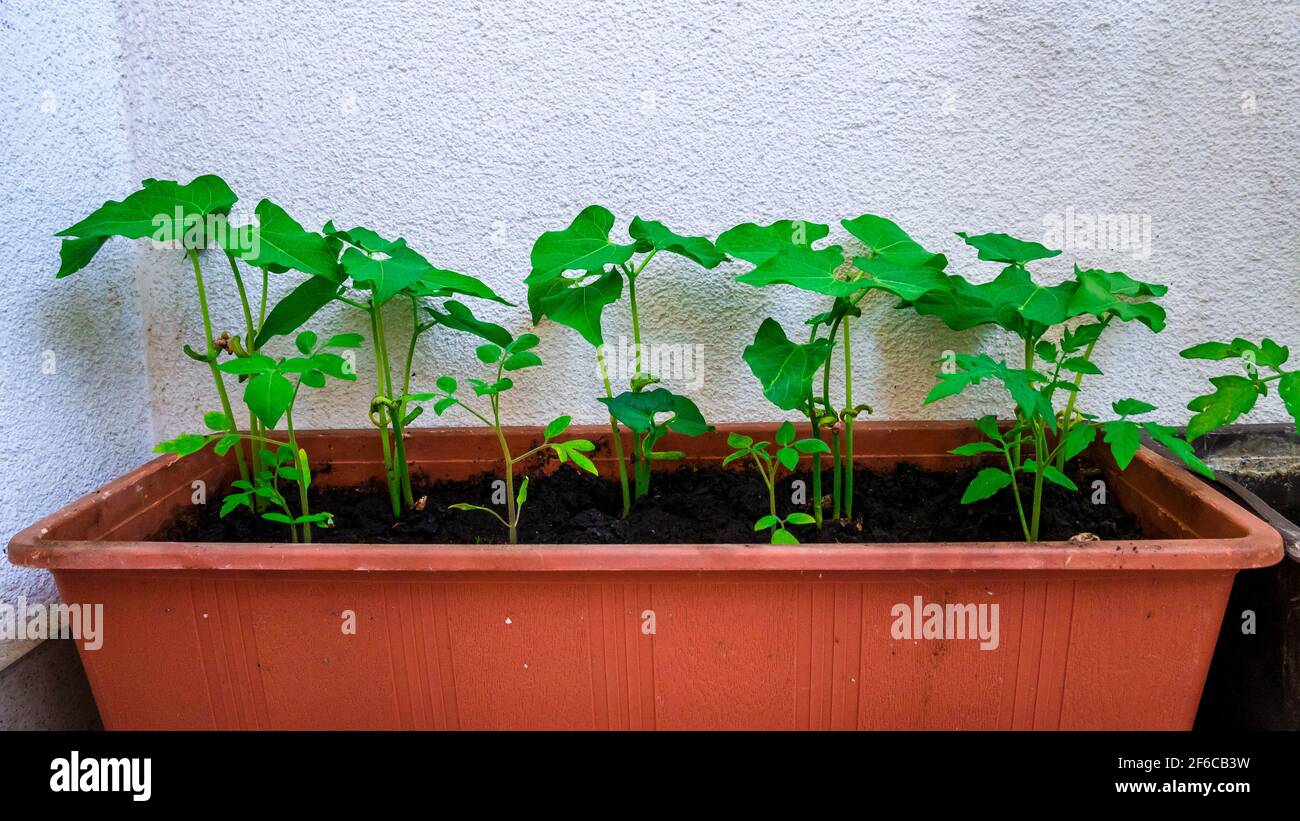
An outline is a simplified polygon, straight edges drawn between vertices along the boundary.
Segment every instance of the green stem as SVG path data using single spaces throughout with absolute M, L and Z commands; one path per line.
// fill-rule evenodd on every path
M 193 267 L 201 314 L 204 326 L 205 340 L 205 350 L 210 370 L 219 398 L 223 412 L 229 424 L 227 429 L 230 433 L 238 434 L 238 429 L 224 381 L 216 363 L 217 356 L 205 287 L 197 254 L 194 249 L 187 249 Z M 242 448 L 236 447 L 234 451 L 241 480 L 247 482 L 249 478 L 248 468 L 245 461 Z
M 248 353 L 253 354 L 257 352 L 256 339 L 259 326 L 254 324 L 250 302 L 234 255 L 228 251 L 226 253 L 237 288 L 246 324 L 245 347 Z M 263 469 L 261 454 L 262 447 L 259 441 L 261 428 L 256 416 L 250 409 L 249 414 L 249 429 L 256 439 L 248 443 L 253 476 L 259 475 Z M 254 511 L 260 513 L 266 504 L 261 497 L 255 496 L 253 500 Z M 265 269 L 263 272 L 265 282 Z
M 386 479 L 389 491 L 391 508 L 394 518 L 401 516 L 400 488 L 394 472 L 394 466 L 389 437 L 389 409 L 381 405 L 377 412 L 380 423 L 377 427 L 381 440 Z M 386 396 L 384 378 L 386 368 L 378 318 L 379 308 L 371 301 L 366 308 L 371 321 L 372 336 L 375 354 L 377 395 Z
M 310 516 L 306 478 L 308 474 L 308 469 L 302 457 L 302 451 L 298 446 L 292 416 L 292 402 L 286 413 L 286 425 L 289 444 L 294 454 L 295 465 L 298 472 L 297 486 L 298 485 L 301 516 Z M 312 540 L 311 535 L 311 524 L 305 521 L 300 524 L 303 543 L 310 544 Z
M 1006 458 L 1009 472 L 1013 478 L 1011 486 L 1019 519 L 1026 541 L 1033 541 L 1030 535 L 1030 530 L 1027 523 L 1019 489 L 1018 482 L 1015 478 L 1018 474 L 1018 466 L 1014 461 L 1009 447 L 1004 447 L 1003 451 Z
M 845 401 L 848 414 L 844 420 L 845 428 L 844 446 L 845 450 L 844 479 L 843 489 L 845 518 L 851 519 L 853 514 L 854 452 L 853 439 L 856 414 L 853 402 L 852 383 L 853 379 L 851 351 L 850 322 L 846 319 L 843 323 L 843 340 L 845 376 Z
M 630 510 L 630 495 L 627 468 L 617 421 L 611 413 L 609 420 L 611 431 L 611 438 L 617 462 L 622 496 L 622 517 L 626 517 Z M 613 398 L 611 385 L 601 348 L 597 347 L 596 353 L 605 392 L 607 398 Z
M 833 491 L 833 503 L 832 518 L 837 520 L 841 518 L 842 481 L 841 458 L 841 444 L 839 432 L 832 428 L 831 436 Z
M 821 452 L 817 452 L 812 455 L 813 506 L 815 522 L 819 530 L 823 524 L 822 496 L 822 477 Z M 815 406 L 810 397 L 810 412 L 809 416 L 811 429 L 811 438 L 821 439 L 819 418 Z
M 1038 469 L 1035 474 L 1033 499 L 1032 520 L 1030 528 L 1030 541 L 1037 541 L 1039 537 L 1043 487 L 1046 456 L 1046 435 L 1041 423 L 1035 425 L 1035 461 Z
M 1060 441 L 1064 441 L 1072 426 L 1072 418 L 1078 393 L 1083 377 L 1083 373 L 1077 371 L 1073 383 L 1075 390 L 1071 392 L 1062 419 L 1060 434 Z M 1101 332 L 1099 330 L 1098 337 L 1093 339 L 1086 347 L 1083 357 L 1084 361 L 1090 361 Z M 1064 470 L 1065 462 L 1064 452 L 1060 452 L 1057 461 L 1058 470 Z M 1108 315 L 1101 323 L 1103 330 L 1110 321 L 1112 315 Z
M 405 449 L 402 407 L 400 402 L 389 416 L 394 434 L 394 452 L 393 457 L 395 474 L 401 496 L 407 508 L 413 506 L 414 501 Z M 376 308 L 376 326 L 377 338 L 382 345 L 383 355 L 383 376 L 386 396 L 393 400 L 397 399 L 394 389 L 391 370 L 391 362 L 387 346 L 386 332 L 383 324 L 382 309 Z

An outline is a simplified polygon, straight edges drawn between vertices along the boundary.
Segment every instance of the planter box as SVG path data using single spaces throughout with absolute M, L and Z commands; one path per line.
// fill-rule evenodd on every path
M 52 569 L 64 601 L 105 603 L 104 647 L 81 653 L 106 728 L 1190 728 L 1236 570 L 1272 564 L 1283 555 L 1279 536 L 1258 519 L 1165 460 L 1144 449 L 1126 472 L 1109 475 L 1110 493 L 1138 516 L 1153 539 L 1076 545 L 1065 543 L 547 546 L 192 544 L 141 542 L 191 503 L 192 481 L 207 481 L 210 504 L 234 467 L 211 455 L 153 461 L 15 536 L 8 549 L 12 563 Z M 858 425 L 859 464 L 882 469 L 906 461 L 937 470 L 967 463 L 945 452 L 977 435 L 964 423 L 865 423 Z M 981 651 L 979 641 L 892 639 L 893 608 L 917 597 L 925 602 L 998 604 L 998 648 Z M 407 449 L 414 464 L 434 477 L 466 478 L 496 465 L 492 433 L 479 430 L 414 430 Z M 350 485 L 380 475 L 378 441 L 374 431 L 329 431 L 302 436 L 325 482 Z M 680 443 L 697 463 L 718 462 L 728 450 L 724 432 Z M 520 450 L 540 432 L 519 428 L 509 433 Z M 341 613 L 355 611 L 357 634 L 343 634 Z M 727 430 L 769 435 L 773 426 L 727 426 Z M 599 440 L 601 427 L 580 432 Z
M 1212 465 L 1226 494 L 1238 499 L 1281 533 L 1288 557 L 1276 566 L 1243 571 L 1235 580 L 1196 724 L 1197 729 L 1300 730 L 1300 527 L 1295 520 L 1300 512 L 1300 443 L 1293 423 L 1233 425 L 1210 433 L 1196 441 L 1198 454 Z M 1256 633 L 1242 633 L 1242 613 L 1248 610 L 1255 614 Z

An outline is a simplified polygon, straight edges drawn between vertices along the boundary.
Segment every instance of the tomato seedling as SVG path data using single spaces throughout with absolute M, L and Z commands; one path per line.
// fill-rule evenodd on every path
M 1089 447 L 1101 429 L 1120 469 L 1128 468 L 1144 431 L 1180 457 L 1192 469 L 1210 476 L 1209 469 L 1172 429 L 1152 422 L 1136 423 L 1127 417 L 1156 410 L 1154 406 L 1128 398 L 1112 406 L 1119 418 L 1102 423 L 1077 408 L 1083 377 L 1103 373 L 1092 359 L 1100 336 L 1115 321 L 1136 321 L 1156 333 L 1164 328 L 1165 312 L 1153 299 L 1165 295 L 1167 286 L 1141 282 L 1119 272 L 1074 268 L 1074 278 L 1053 286 L 1034 282 L 1027 263 L 1056 256 L 1061 252 L 1003 234 L 959 235 L 978 251 L 978 258 L 1006 266 L 992 282 L 974 285 L 958 275 L 944 274 L 936 264 L 882 265 L 869 262 L 860 266 L 875 288 L 891 292 L 922 315 L 935 316 L 957 331 L 989 324 L 1018 335 L 1024 346 L 1023 367 L 1015 367 L 984 354 L 958 355 L 941 367 L 937 384 L 926 397 L 926 404 L 955 395 L 986 380 L 1000 383 L 1013 399 L 1012 422 L 1005 432 L 993 416 L 982 417 L 976 424 L 988 440 L 955 448 L 957 455 L 1002 454 L 1007 467 L 984 467 L 966 488 L 962 503 L 974 503 L 1010 486 L 1025 541 L 1038 540 L 1045 482 L 1077 490 L 1065 472 L 1066 463 Z M 1072 328 L 1066 323 L 1082 317 L 1091 320 Z M 1055 402 L 1063 394 L 1069 397 L 1059 412 Z M 1019 479 L 1030 481 L 1032 490 L 1022 490 Z M 1028 505 L 1021 496 L 1031 494 Z
M 1269 384 L 1275 383 L 1276 390 L 1285 410 L 1295 421 L 1300 432 L 1300 371 L 1283 369 L 1289 358 L 1289 349 L 1265 337 L 1259 344 L 1236 337 L 1232 342 L 1205 342 L 1179 352 L 1183 358 L 1215 361 L 1240 360 L 1245 375 L 1231 374 L 1211 377 L 1212 392 L 1194 398 L 1187 407 L 1195 413 L 1187 425 L 1186 434 L 1188 442 L 1233 422 L 1253 409 L 1259 398 L 1268 396 Z
M 311 524 L 331 523 L 332 514 L 311 512 L 308 498 L 311 476 L 308 454 L 298 443 L 293 418 L 293 410 L 301 387 L 324 388 L 328 377 L 353 382 L 356 377 L 347 360 L 334 351 L 360 347 L 363 341 L 358 334 L 340 334 L 321 342 L 313 331 L 304 331 L 297 335 L 295 342 L 299 355 L 276 360 L 262 353 L 248 354 L 222 363 L 219 370 L 246 380 L 243 401 L 261 425 L 261 434 L 230 433 L 230 421 L 221 411 L 205 414 L 205 423 L 213 432 L 206 434 L 185 434 L 157 445 L 154 451 L 186 456 L 214 443 L 214 451 L 220 456 L 246 438 L 262 446 L 259 451 L 261 468 L 249 479 L 241 478 L 232 484 L 239 492 L 226 496 L 221 511 L 223 517 L 241 505 L 258 512 L 258 500 L 279 506 L 280 511 L 261 512 L 263 518 L 288 525 L 292 542 L 311 543 Z M 279 480 L 293 481 L 298 489 L 299 514 L 294 517 L 278 488 Z M 266 434 L 284 420 L 288 441 L 278 443 Z M 265 448 L 266 443 L 276 445 L 275 452 Z
M 541 359 L 533 350 L 539 343 L 538 337 L 528 332 L 514 339 L 503 327 L 481 322 L 474 333 L 491 340 L 475 348 L 476 358 L 486 365 L 496 365 L 493 382 L 475 378 L 467 380 L 477 398 L 487 397 L 489 405 L 488 413 L 482 413 L 463 399 L 456 379 L 445 375 L 436 380 L 437 392 L 404 397 L 413 401 L 435 401 L 434 412 L 440 416 L 453 406 L 458 406 L 495 431 L 502 454 L 504 468 L 507 514 L 503 517 L 489 507 L 467 503 L 452 504 L 451 509 L 484 511 L 491 514 L 507 529 L 509 543 L 516 544 L 520 514 L 527 497 L 529 478 L 524 476 L 516 492 L 514 482 L 514 466 L 549 448 L 562 463 L 571 462 L 575 467 L 598 476 L 597 468 L 587 455 L 596 446 L 588 440 L 579 438 L 562 441 L 553 441 L 568 429 L 572 417 L 562 416 L 551 421 L 545 428 L 542 443 L 517 456 L 512 455 L 501 421 L 501 395 L 515 386 L 513 380 L 504 374 L 542 365 Z
M 778 448 L 774 457 L 769 452 L 770 443 L 763 441 L 755 442 L 751 437 L 733 432 L 728 435 L 727 444 L 736 450 L 723 459 L 723 467 L 747 456 L 751 457 L 768 490 L 769 512 L 756 522 L 754 529 L 758 531 L 771 529 L 771 543 L 799 544 L 797 537 L 786 526 L 816 524 L 816 519 L 811 515 L 796 511 L 782 518 L 777 511 L 775 487 L 779 468 L 783 467 L 790 472 L 796 469 L 801 454 L 815 454 L 829 452 L 829 448 L 823 440 L 815 438 L 796 439 L 796 433 L 793 423 L 785 420 L 778 429 L 774 438 Z

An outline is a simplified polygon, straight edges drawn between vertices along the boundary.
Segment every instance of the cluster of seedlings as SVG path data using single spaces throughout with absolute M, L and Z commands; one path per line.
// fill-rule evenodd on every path
M 1127 469 L 1146 434 L 1203 475 L 1212 475 L 1188 442 L 1242 416 L 1274 386 L 1287 411 L 1300 422 L 1300 371 L 1286 371 L 1289 351 L 1271 340 L 1203 343 L 1181 352 L 1186 359 L 1239 360 L 1245 373 L 1213 377 L 1213 392 L 1192 399 L 1185 438 L 1169 426 L 1134 419 L 1157 409 L 1135 398 L 1113 402 L 1109 419 L 1085 411 L 1079 399 L 1087 378 L 1102 375 L 1094 356 L 1107 329 L 1133 321 L 1156 334 L 1165 327 L 1164 285 L 1139 281 L 1121 272 L 1074 268 L 1073 278 L 1053 285 L 1037 283 L 1027 266 L 1061 252 L 1002 234 L 956 235 L 1001 271 L 982 284 L 948 271 L 948 257 L 925 249 L 891 220 L 869 214 L 840 222 L 860 253 L 827 242 L 829 225 L 800 220 L 740 224 L 715 238 L 679 234 L 658 221 L 633 217 L 625 238 L 613 238 L 614 214 L 591 204 L 562 229 L 545 232 L 535 241 L 524 286 L 533 325 L 548 320 L 572 329 L 593 349 L 602 377 L 605 409 L 624 516 L 649 492 L 652 462 L 685 458 L 685 452 L 658 447 L 668 432 L 693 437 L 713 431 L 692 399 L 666 389 L 644 363 L 638 291 L 653 260 L 669 255 L 709 271 L 730 260 L 746 264 L 737 281 L 755 287 L 792 287 L 808 295 L 807 320 L 791 332 L 771 317 L 763 319 L 741 356 L 777 410 L 806 419 L 812 435 L 800 439 L 791 420 L 781 421 L 769 443 L 731 432 L 724 464 L 751 463 L 768 489 L 769 512 L 754 524 L 775 543 L 798 543 L 791 525 L 820 528 L 826 520 L 853 519 L 854 422 L 871 407 L 854 399 L 852 327 L 873 291 L 895 298 L 898 306 L 957 330 L 992 325 L 1019 341 L 1024 357 L 1011 363 L 983 353 L 955 355 L 942 363 L 927 405 L 989 380 L 1003 386 L 1009 399 L 1006 412 L 974 420 L 982 438 L 951 451 L 985 463 L 964 491 L 963 504 L 978 503 L 1007 488 L 1026 541 L 1038 540 L 1045 483 L 1077 490 L 1066 467 L 1100 436 L 1120 469 Z M 217 408 L 203 415 L 207 433 L 185 433 L 155 448 L 181 457 L 208 448 L 233 457 L 239 473 L 221 507 L 222 517 L 241 511 L 285 525 L 292 542 L 311 543 L 313 526 L 330 527 L 332 514 L 310 509 L 311 463 L 294 430 L 294 407 L 300 390 L 358 378 L 348 354 L 366 344 L 361 333 L 323 338 L 304 328 L 325 306 L 340 303 L 364 314 L 374 359 L 374 395 L 365 412 L 380 441 L 389 508 L 395 520 L 415 506 L 405 432 L 431 403 L 435 415 L 461 411 L 496 432 L 507 494 L 505 514 L 467 502 L 453 507 L 493 515 L 515 543 L 529 478 L 515 483 L 515 467 L 544 452 L 578 469 L 597 475 L 591 440 L 565 437 L 571 417 L 553 419 L 537 446 L 514 455 L 502 427 L 501 403 L 519 373 L 542 365 L 538 337 L 480 319 L 463 300 L 513 305 L 475 277 L 436 266 L 400 237 L 391 240 L 366 227 L 307 229 L 269 199 L 257 203 L 255 224 L 231 229 L 227 219 L 238 198 L 222 179 L 206 174 L 187 184 L 152 179 L 121 201 L 111 201 L 62 233 L 60 279 L 86 267 L 110 237 L 167 239 L 194 279 L 205 340 L 183 352 L 210 372 Z M 439 328 L 471 340 L 486 377 L 460 381 L 444 375 L 425 388 L 411 384 L 418 342 Z M 625 299 L 633 333 L 634 371 L 626 386 L 612 384 L 604 354 L 603 311 Z M 215 333 L 202 260 L 222 257 L 242 309 L 240 333 Z M 777 471 L 796 471 L 806 455 L 812 486 L 811 513 L 777 508 Z M 273 306 L 267 304 L 271 278 L 291 273 L 301 280 Z M 393 340 L 386 320 L 393 310 L 409 313 L 408 334 Z M 292 337 L 292 350 L 280 357 L 263 351 L 281 337 Z M 229 387 L 241 386 L 246 413 L 235 412 Z

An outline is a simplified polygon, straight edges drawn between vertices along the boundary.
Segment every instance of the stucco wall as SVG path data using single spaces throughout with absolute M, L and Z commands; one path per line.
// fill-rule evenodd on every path
M 1151 229 L 1150 256 L 1142 249 L 1071 250 L 1039 267 L 1065 276 L 1074 261 L 1125 271 L 1173 286 L 1166 301 L 1172 327 L 1156 338 L 1140 327 L 1116 330 L 1099 357 L 1087 408 L 1135 394 L 1173 422 L 1212 370 L 1184 363 L 1175 353 L 1184 346 L 1214 336 L 1261 333 L 1300 346 L 1300 90 L 1298 5 L 1266 2 L 600 3 L 369 2 L 352 11 L 322 0 L 238 7 L 217 3 L 116 3 L 64 11 L 45 24 L 46 40 L 5 31 L 14 42 L 2 57 L 26 104 L 47 84 L 100 119 L 74 122 L 21 111 L 20 180 L 37 173 L 52 181 L 26 188 L 2 217 L 20 248 L 17 269 L 40 286 L 7 305 L 5 356 L 30 358 L 32 339 L 59 341 L 93 360 L 73 358 L 57 391 L 89 453 L 76 475 L 108 479 L 148 425 L 128 399 L 144 391 L 144 367 L 134 359 L 140 345 L 146 354 L 151 438 L 197 427 L 201 411 L 214 406 L 206 371 L 183 356 L 201 333 L 190 276 L 173 256 L 120 246 L 56 294 L 50 234 L 108 196 L 126 192 L 125 176 L 188 179 L 204 171 L 225 175 L 249 206 L 268 195 L 312 227 L 328 218 L 402 235 L 435 262 L 482 277 L 521 302 L 529 248 L 537 233 L 563 224 L 592 201 L 710 236 L 740 221 L 793 216 L 832 222 L 869 211 L 894 217 L 928 247 L 949 253 L 955 270 L 993 276 L 952 231 L 1004 231 L 1044 239 L 1046 219 L 1076 215 L 1137 214 Z M 740 355 L 762 318 L 771 313 L 790 327 L 813 312 L 816 301 L 792 289 L 756 290 L 733 282 L 738 267 L 705 272 L 671 259 L 657 260 L 642 280 L 642 312 L 649 341 L 703 346 L 703 385 L 693 393 L 711 421 L 774 418 Z M 953 333 L 875 299 L 856 326 L 857 396 L 877 408 L 877 418 L 954 417 L 995 407 L 995 393 L 920 407 L 940 352 L 992 346 L 979 332 Z M 591 350 L 563 328 L 544 327 L 541 352 L 548 366 L 521 379 L 506 415 L 516 423 L 564 413 L 595 422 L 599 409 Z M 32 450 L 67 442 L 43 418 L 32 418 L 32 379 L 23 366 L 5 370 L 15 465 L 50 477 L 49 457 Z M 303 399 L 300 423 L 339 426 L 363 424 L 374 375 L 362 357 L 359 383 Z M 438 333 L 420 350 L 416 380 L 473 371 L 472 344 Z M 138 281 L 145 335 L 113 348 L 130 366 L 106 368 L 102 335 L 129 327 L 132 276 Z M 217 324 L 237 331 L 238 314 L 229 284 L 214 285 Z M 322 331 L 365 330 L 358 316 L 332 310 L 315 324 Z M 6 516 L 27 519 L 54 501 L 53 496 L 8 501 Z M 528 327 L 524 308 L 485 311 L 517 331 Z M 627 333 L 626 313 L 614 311 L 607 334 Z M 1273 401 L 1257 420 L 1280 418 Z
M 8 0 L 0 6 L 0 98 L 3 102 L 5 204 L 0 213 L 5 259 L 0 284 L 0 410 L 4 434 L 0 439 L 0 543 L 6 543 L 15 531 L 145 459 L 151 446 L 146 360 L 134 273 L 137 250 L 123 243 L 110 246 L 92 274 L 55 284 L 58 245 L 50 238 L 89 206 L 122 194 L 136 177 L 119 86 L 121 58 L 114 4 L 105 0 L 62 7 L 33 0 Z M 21 594 L 35 601 L 54 595 L 48 573 L 17 569 L 0 559 L 0 601 L 12 602 Z

